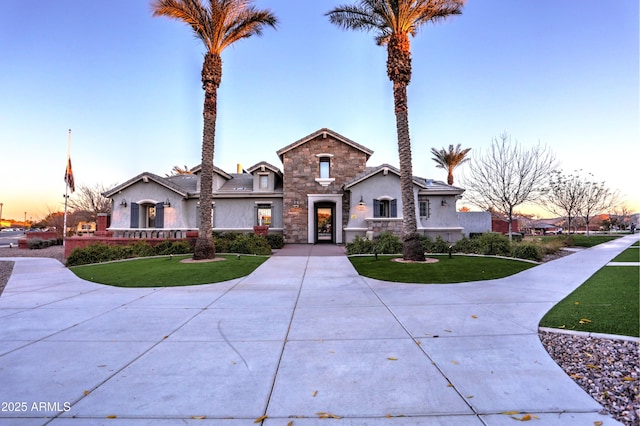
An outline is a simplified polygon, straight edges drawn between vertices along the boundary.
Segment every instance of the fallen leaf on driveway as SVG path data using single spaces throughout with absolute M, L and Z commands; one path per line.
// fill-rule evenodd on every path
M 512 419 L 520 421 L 530 421 L 532 418 L 530 414 L 526 414 L 520 418 L 516 417 L 511 417 Z
M 269 416 L 266 415 L 262 416 L 258 418 L 254 421 L 254 424 L 260 423 L 264 420 L 268 418 L 268 417 Z

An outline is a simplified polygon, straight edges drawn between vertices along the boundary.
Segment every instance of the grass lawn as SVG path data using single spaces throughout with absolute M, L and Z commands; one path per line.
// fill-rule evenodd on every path
M 191 257 L 191 255 L 167 257 L 158 257 L 80 266 L 70 268 L 79 278 L 98 283 L 122 287 L 165 287 L 215 283 L 245 276 L 252 272 L 269 257 L 257 256 L 241 256 L 239 261 L 237 256 L 216 256 L 227 259 L 212 262 L 192 263 L 181 263 L 180 260 Z
M 612 260 L 614 262 L 640 262 L 640 249 L 636 248 L 629 248 L 621 253 Z
M 587 236 L 583 234 L 573 234 L 569 235 L 545 236 L 541 237 L 542 241 L 551 241 L 556 240 L 565 241 L 570 238 L 570 246 L 575 247 L 592 247 L 602 243 L 607 242 L 619 238 L 624 235 L 593 235 Z
M 400 256 L 379 256 L 377 261 L 374 256 L 354 256 L 348 258 L 360 275 L 382 280 L 395 282 L 440 284 L 441 283 L 455 283 L 494 279 L 512 275 L 535 266 L 535 263 L 500 258 L 473 256 L 454 255 L 451 259 L 447 256 L 431 256 L 427 257 L 438 259 L 438 262 L 422 264 L 416 263 L 410 264 L 395 262 L 391 260 Z
M 539 326 L 590 332 L 635 336 L 639 336 L 640 322 L 639 318 L 640 276 L 640 269 L 632 266 L 605 266 L 572 293 L 550 310 L 542 319 Z

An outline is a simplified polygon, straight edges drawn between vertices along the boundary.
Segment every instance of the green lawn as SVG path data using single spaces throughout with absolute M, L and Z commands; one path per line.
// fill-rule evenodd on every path
M 573 234 L 569 235 L 563 234 L 564 235 L 550 236 L 545 236 L 541 237 L 542 241 L 546 241 L 549 242 L 554 240 L 567 241 L 569 246 L 574 247 L 592 247 L 602 243 L 610 241 L 619 238 L 624 235 L 596 235 L 592 234 L 588 236 L 581 234 Z
M 640 323 L 639 316 L 640 278 L 640 268 L 629 266 L 605 266 L 572 293 L 550 310 L 540 322 L 540 326 L 590 332 L 635 336 L 639 336 Z
M 158 287 L 181 286 L 222 282 L 228 280 L 248 275 L 264 262 L 269 257 L 257 256 L 240 256 L 239 261 L 237 256 L 216 256 L 226 259 L 212 262 L 194 263 L 181 263 L 180 260 L 191 257 L 191 255 L 163 257 L 148 258 L 80 266 L 70 268 L 79 278 L 98 283 L 123 287 Z
M 621 253 L 612 260 L 614 262 L 640 262 L 640 249 L 636 248 L 629 248 Z
M 387 281 L 411 283 L 429 283 L 433 284 L 452 283 L 496 279 L 515 274 L 535 266 L 535 263 L 490 257 L 454 255 L 451 259 L 447 256 L 433 256 L 428 257 L 438 259 L 437 263 L 417 264 L 393 262 L 392 259 L 400 256 L 379 256 L 377 261 L 374 256 L 354 256 L 348 258 L 360 275 Z

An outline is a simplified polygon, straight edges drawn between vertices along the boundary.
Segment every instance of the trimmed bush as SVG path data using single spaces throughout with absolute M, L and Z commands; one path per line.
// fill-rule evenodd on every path
M 478 237 L 479 254 L 488 255 L 511 256 L 511 244 L 506 236 L 499 233 L 485 233 Z
M 96 263 L 114 260 L 112 246 L 99 243 L 98 244 L 94 244 L 84 247 L 74 249 L 67 259 L 66 264 L 68 266 L 73 266 Z
M 282 234 L 267 234 L 266 237 L 268 243 L 272 249 L 279 249 L 283 247 L 284 245 L 284 238 Z
M 448 253 L 449 249 L 449 248 L 452 244 L 448 242 L 443 240 L 441 236 L 438 235 L 435 241 L 431 244 L 431 248 L 430 252 L 433 253 Z
M 403 244 L 399 237 L 391 233 L 392 232 L 385 231 L 373 239 L 373 249 L 374 253 L 383 254 L 395 254 L 402 253 L 403 249 Z
M 454 252 L 467 253 L 478 253 L 479 247 L 478 238 L 468 238 L 464 237 L 459 240 L 454 244 L 453 249 Z
M 193 253 L 193 248 L 189 243 L 185 241 L 170 241 L 168 240 L 154 246 L 153 248 L 156 255 L 165 255 L 178 254 Z
M 132 244 L 127 247 L 130 247 L 133 255 L 133 257 L 145 257 L 154 256 L 155 252 L 154 248 L 150 244 L 145 241 L 140 241 Z
M 267 240 L 264 236 L 252 234 L 241 234 L 231 242 L 229 249 L 230 254 L 231 253 L 253 254 L 258 255 L 271 255 L 271 248 Z
M 44 240 L 35 238 L 33 239 L 28 239 L 27 242 L 27 247 L 30 249 L 40 249 L 46 247 L 45 242 Z
M 356 236 L 352 242 L 346 243 L 347 255 L 360 254 L 368 254 L 373 252 L 373 242 L 365 238 L 359 237 L 361 236 Z
M 526 243 L 522 243 L 514 244 L 512 250 L 512 257 L 537 261 L 541 261 L 543 257 L 543 249 L 537 244 L 524 242 Z

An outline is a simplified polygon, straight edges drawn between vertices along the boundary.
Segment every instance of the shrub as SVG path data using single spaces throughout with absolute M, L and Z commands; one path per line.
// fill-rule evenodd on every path
M 185 241 L 171 241 L 167 240 L 162 242 L 158 244 L 154 247 L 154 251 L 156 255 L 161 255 L 182 254 L 189 253 L 193 252 L 193 249 L 189 243 Z
M 442 237 L 438 235 L 435 240 L 431 245 L 431 252 L 434 253 L 448 253 L 449 249 L 449 248 L 452 244 L 448 242 L 443 240 Z
M 356 236 L 352 242 L 346 243 L 347 255 L 360 254 L 368 254 L 373 252 L 373 242 L 365 238 L 359 237 L 361 236 Z
M 499 233 L 485 233 L 478 237 L 479 254 L 488 255 L 492 255 L 509 256 L 511 253 L 510 243 L 507 237 Z
M 45 242 L 44 240 L 35 238 L 33 239 L 28 239 L 27 242 L 27 247 L 30 249 L 40 249 L 46 247 Z
M 267 241 L 269 245 L 272 249 L 279 249 L 283 247 L 284 245 L 284 238 L 282 234 L 267 234 L 266 237 Z
M 102 262 L 112 260 L 113 251 L 111 246 L 99 243 L 98 244 L 94 244 L 84 247 L 74 249 L 67 259 L 66 264 L 68 266 L 74 266 Z
M 543 257 L 543 251 L 539 244 L 528 242 L 523 243 L 514 244 L 512 250 L 512 257 L 537 261 L 541 261 Z
M 214 234 L 213 236 L 215 248 L 217 253 L 226 253 L 230 252 L 230 250 L 231 240 L 222 236 L 221 234 Z
M 468 238 L 464 237 L 459 240 L 454 244 L 453 249 L 454 252 L 469 253 L 479 253 L 479 247 L 478 238 Z
M 395 254 L 403 252 L 403 246 L 402 242 L 399 237 L 391 233 L 392 232 L 385 231 L 373 239 L 373 252 L 381 254 Z
M 432 252 L 432 241 L 429 236 L 425 236 L 427 235 L 420 237 L 421 244 L 424 252 Z
M 229 252 L 233 253 L 237 253 L 261 255 L 271 255 L 271 248 L 266 238 L 262 235 L 246 234 L 239 234 L 231 243 L 229 247 Z
M 137 241 L 129 246 L 134 257 L 145 257 L 154 256 L 155 254 L 154 248 L 150 244 L 145 241 Z

